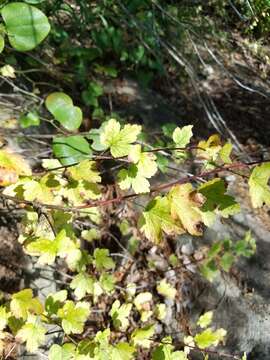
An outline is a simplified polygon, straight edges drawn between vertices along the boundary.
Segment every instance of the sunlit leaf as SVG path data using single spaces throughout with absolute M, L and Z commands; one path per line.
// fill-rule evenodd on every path
M 138 169 L 136 165 L 132 165 L 127 169 L 121 169 L 119 173 L 118 174 L 118 183 L 121 189 L 123 190 L 127 190 L 131 188 L 133 189 L 136 194 L 147 193 L 150 191 L 150 184 L 147 178 L 142 175 L 143 174 L 138 171 Z
M 189 125 L 181 128 L 177 127 L 174 131 L 172 136 L 174 143 L 175 141 L 176 146 L 182 148 L 186 147 L 189 143 L 192 136 L 193 136 L 193 132 L 192 131 L 193 125 Z
M 213 312 L 211 311 L 209 311 L 200 316 L 199 320 L 197 322 L 197 326 L 198 324 L 201 328 L 205 328 L 207 327 L 211 324 L 213 317 Z
M 76 304 L 72 301 L 68 300 L 63 307 L 64 308 L 59 309 L 57 314 L 62 320 L 62 326 L 64 330 L 67 335 L 72 333 L 75 334 L 79 334 L 83 332 L 84 325 L 90 313 L 89 304 L 90 303 L 82 302 L 77 302 Z
M 263 206 L 263 204 L 270 206 L 270 188 L 268 184 L 270 177 L 270 162 L 266 163 L 256 166 L 253 170 L 249 179 L 249 191 L 253 207 L 257 208 Z
M 152 343 L 151 337 L 154 335 L 155 331 L 155 326 L 153 325 L 149 325 L 149 326 L 142 328 L 137 329 L 132 332 L 131 337 L 132 344 L 135 346 L 139 346 L 144 348 L 149 349 Z
M 19 339 L 26 343 L 26 347 L 27 351 L 31 352 L 35 352 L 38 348 L 39 346 L 45 342 L 45 337 L 46 331 L 47 331 L 45 327 L 41 325 L 41 321 L 35 316 L 31 315 L 30 314 L 27 320 L 27 321 L 18 332 L 15 339 Z
M 232 163 L 231 156 L 230 158 L 233 147 L 232 144 L 228 142 L 222 147 L 219 153 L 219 156 L 221 160 L 222 160 L 224 164 L 230 164 Z
M 112 317 L 113 324 L 116 329 L 121 329 L 119 330 L 124 331 L 128 328 L 129 322 L 128 318 L 130 314 L 132 308 L 132 304 L 130 303 L 125 303 L 121 305 L 120 301 L 116 300 L 112 305 L 109 315 Z
M 180 220 L 182 226 L 186 231 L 192 235 L 198 236 L 202 235 L 202 218 L 200 214 L 196 209 L 198 209 L 203 205 L 204 201 L 204 197 L 200 194 L 195 191 L 194 190 L 191 184 L 184 184 L 182 185 L 177 185 L 172 188 L 169 193 L 168 196 L 171 206 L 171 214 L 173 219 Z
M 71 178 L 78 181 L 80 180 L 84 180 L 90 182 L 97 183 L 101 181 L 101 178 L 98 171 L 96 169 L 96 164 L 94 161 L 84 160 L 77 165 L 68 168 L 67 171 Z
M 115 264 L 113 260 L 109 255 L 109 250 L 107 249 L 101 249 L 97 248 L 94 252 L 94 262 L 95 266 L 98 271 L 105 270 L 109 270 L 114 268 L 115 266 Z
M 166 279 L 162 279 L 157 286 L 157 292 L 161 295 L 172 300 L 175 298 L 177 292 L 175 288 L 171 285 L 168 283 Z
M 130 154 L 129 155 L 129 160 L 136 164 L 138 174 L 146 178 L 150 178 L 156 173 L 158 168 L 157 169 L 156 157 L 153 153 L 147 152 L 142 152 L 141 145 L 134 145 Z
M 121 342 L 117 344 L 116 344 L 114 348 L 112 350 L 111 356 L 111 360 L 134 360 L 135 348 L 129 345 L 129 344 L 125 342 Z
M 194 337 L 194 339 L 196 343 L 199 348 L 203 349 L 207 348 L 211 346 L 216 346 L 220 343 L 219 342 L 223 341 L 225 336 L 226 336 L 226 330 L 222 329 L 222 328 L 215 331 L 214 331 L 210 328 L 209 328 L 204 331 L 198 334 Z
M 1 331 L 5 328 L 8 323 L 8 320 L 11 314 L 11 313 L 7 311 L 7 310 L 4 306 L 0 306 L 0 331 Z
M 139 221 L 139 225 L 142 231 L 148 239 L 156 243 L 158 243 L 162 240 L 163 232 L 166 234 L 180 234 L 185 232 L 180 223 L 174 220 L 171 215 L 170 203 L 166 197 L 157 197 L 150 202 L 147 206 L 145 210 L 142 214 Z
M 100 135 L 100 142 L 108 148 L 109 148 L 111 153 L 114 158 L 118 157 L 127 156 L 130 152 L 132 148 L 131 144 L 137 140 L 137 137 L 141 131 L 141 126 L 137 125 L 133 125 L 127 124 L 121 129 L 120 123 L 114 119 L 110 119 L 104 127 Z
M 71 289 L 73 289 L 75 295 L 78 300 L 81 300 L 87 294 L 93 294 L 94 288 L 94 279 L 89 275 L 83 272 L 82 272 L 78 274 L 74 277 L 74 278 L 70 284 Z
M 26 319 L 28 315 L 28 312 L 37 314 L 38 315 L 42 313 L 43 311 L 43 306 L 38 298 L 33 298 L 33 293 L 31 289 L 25 289 L 12 295 L 12 299 L 10 305 L 11 313 L 17 318 L 21 318 Z
M 57 344 L 52 345 L 49 351 L 49 360 L 68 360 L 75 359 L 76 353 L 76 349 L 75 345 L 70 343 L 67 343 L 62 346 L 61 346 Z
M 0 72 L 3 77 L 14 78 L 12 79 L 16 78 L 15 69 L 10 65 L 5 65 L 0 68 Z

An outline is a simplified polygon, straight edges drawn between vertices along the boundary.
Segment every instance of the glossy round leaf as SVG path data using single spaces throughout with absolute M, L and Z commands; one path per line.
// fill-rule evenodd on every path
M 27 4 L 19 2 L 16 2 L 5 5 L 1 12 L 3 18 L 5 23 L 9 41 L 13 48 L 19 51 L 28 51 L 34 48 L 45 39 L 48 34 L 50 30 L 50 25 L 48 20 L 45 14 L 37 8 Z
M 73 106 L 73 102 L 71 98 L 67 95 L 61 92 L 56 92 L 49 95 L 46 100 L 46 107 L 58 122 L 64 127 L 68 130 L 71 131 L 75 130 L 79 128 L 82 122 L 82 118 L 83 118 L 81 109 L 79 107 Z

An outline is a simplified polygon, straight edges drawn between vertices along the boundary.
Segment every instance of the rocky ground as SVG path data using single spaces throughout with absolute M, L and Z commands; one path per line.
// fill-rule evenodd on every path
M 171 310 L 163 324 L 168 332 L 173 333 L 182 332 L 184 327 L 188 327 L 187 316 L 194 319 L 203 311 L 216 309 L 215 323 L 228 330 L 227 351 L 231 353 L 248 352 L 249 359 L 264 360 L 270 358 L 270 218 L 269 209 L 263 209 L 255 213 L 247 201 L 247 191 L 245 183 L 239 181 L 237 177 L 231 176 L 230 181 L 230 189 L 238 198 L 242 208 L 242 213 L 223 223 L 217 222 L 214 227 L 206 231 L 203 239 L 193 239 L 189 237 L 181 237 L 178 241 L 179 254 L 185 258 L 192 258 L 196 247 L 218 239 L 221 240 L 229 236 L 233 239 L 241 238 L 249 228 L 257 241 L 257 253 L 251 258 L 247 260 L 242 260 L 234 267 L 229 275 L 219 277 L 212 283 L 207 282 L 198 277 L 194 272 L 196 268 L 186 267 L 182 283 L 181 294 L 186 294 L 179 304 L 170 303 L 166 304 Z M 24 286 L 35 288 L 41 297 L 56 290 L 58 285 L 53 268 L 48 267 L 35 269 L 33 261 L 23 255 L 22 250 L 16 239 L 18 231 L 17 221 L 20 216 L 20 209 L 11 216 L 3 203 L 0 209 L 0 290 L 7 292 L 13 292 Z M 199 107 L 194 106 L 193 112 L 188 113 L 186 108 L 174 107 L 163 96 L 152 91 L 141 90 L 137 83 L 127 80 L 116 86 L 107 88 L 120 103 L 115 102 L 115 107 L 124 115 L 142 123 L 149 129 L 158 128 L 162 122 L 175 122 L 180 126 L 186 123 L 194 123 L 196 134 L 209 134 L 214 132 Z M 231 130 L 244 148 L 254 152 L 263 150 L 266 157 L 269 152 L 270 123 L 264 117 L 270 104 L 268 98 L 255 96 L 247 92 L 234 89 L 230 91 L 228 99 L 222 102 L 217 94 L 215 100 L 222 114 Z M 155 254 L 155 249 L 150 249 L 148 255 L 160 262 L 161 272 L 165 262 Z M 10 110 L 2 109 L 0 120 L 4 123 L 11 115 Z M 167 275 L 179 282 L 179 273 L 167 273 Z M 250 104 L 247 110 L 246 101 Z

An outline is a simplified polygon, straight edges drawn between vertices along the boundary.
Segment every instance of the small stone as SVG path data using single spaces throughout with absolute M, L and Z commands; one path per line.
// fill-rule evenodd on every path
M 192 264 L 190 264 L 186 266 L 186 269 L 193 273 L 196 273 L 197 269 L 196 265 Z
M 191 261 L 186 255 L 183 260 L 183 264 L 186 265 L 190 264 L 191 262 Z
M 181 252 L 185 255 L 188 255 L 189 256 L 193 254 L 194 252 L 194 248 L 192 244 L 190 243 L 186 243 L 188 244 L 184 244 L 181 248 Z
M 199 261 L 203 259 L 204 258 L 204 254 L 200 251 L 196 251 L 193 256 L 196 261 Z

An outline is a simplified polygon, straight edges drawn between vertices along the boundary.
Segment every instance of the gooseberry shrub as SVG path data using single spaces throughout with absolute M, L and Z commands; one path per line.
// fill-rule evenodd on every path
M 174 343 L 173 337 L 157 332 L 158 325 L 167 317 L 167 303 L 178 298 L 177 284 L 165 275 L 172 270 L 181 270 L 182 265 L 176 254 L 170 251 L 169 244 L 183 234 L 199 237 L 203 235 L 205 227 L 211 227 L 218 217 L 225 219 L 238 213 L 241 209 L 235 198 L 228 193 L 225 175 L 235 170 L 247 178 L 251 201 L 255 208 L 270 204 L 270 163 L 242 162 L 235 160 L 232 143 L 222 141 L 219 135 L 214 134 L 207 139 L 196 142 L 193 138 L 193 127 L 189 125 L 181 127 L 168 125 L 163 127 L 162 147 L 148 140 L 141 125 L 124 122 L 114 118 L 108 118 L 98 127 L 86 132 L 79 132 L 83 121 L 82 111 L 73 101 L 69 95 L 62 92 L 54 92 L 45 99 L 44 104 L 57 130 L 49 144 L 53 156 L 44 159 L 33 169 L 26 159 L 5 148 L 0 149 L 0 196 L 10 206 L 16 203 L 24 212 L 19 240 L 26 254 L 35 258 L 40 266 L 50 265 L 63 274 L 64 281 L 56 293 L 48 294 L 44 300 L 39 299 L 29 287 L 1 300 L 0 313 L 0 350 L 4 358 L 10 356 L 5 351 L 6 342 L 25 345 L 27 352 L 38 352 L 46 343 L 46 337 L 55 331 L 60 334 L 57 341 L 51 345 L 48 354 L 50 360 L 66 359 L 123 360 L 139 359 L 143 356 L 155 360 L 191 360 L 193 353 L 200 352 L 207 360 L 213 353 L 212 349 L 225 341 L 226 329 L 212 327 L 213 311 L 208 311 L 198 318 L 197 323 L 190 332 Z M 4 45 L 5 32 L 12 47 L 20 51 L 29 51 L 45 39 L 50 29 L 48 18 L 32 4 L 14 2 L 3 6 L 1 12 L 4 23 L 1 41 Z M 250 256 L 256 251 L 256 244 L 249 231 L 244 238 L 237 241 L 227 239 L 213 244 L 197 271 L 211 281 L 222 271 L 228 271 L 239 256 Z M 129 281 L 129 273 L 142 243 L 154 245 L 169 257 L 169 268 L 156 274 L 152 282 L 142 287 L 139 281 Z M 179 167 L 191 163 L 197 163 L 196 172 L 167 182 L 157 182 L 157 177 L 162 176 L 171 162 Z M 30 113 L 19 121 L 22 128 L 41 124 L 38 117 Z M 112 253 L 111 241 L 115 241 L 124 253 Z M 147 271 L 151 272 L 156 265 L 149 262 Z M 22 33 L 22 25 L 31 29 Z M 112 229 L 118 229 L 118 235 L 113 234 Z M 143 205 L 135 202 L 143 198 Z M 123 258 L 124 262 L 118 261 L 118 257 Z M 23 16 L 13 16 L 19 13 Z
M 142 136 L 142 126 L 135 124 L 121 124 L 117 119 L 110 119 L 97 128 L 85 133 L 69 134 L 80 126 L 77 115 L 81 113 L 65 93 L 53 93 L 47 97 L 45 103 L 54 120 L 66 133 L 54 136 L 52 143 L 53 157 L 42 160 L 42 169 L 34 173 L 26 160 L 4 149 L 0 151 L 2 198 L 9 202 L 19 204 L 24 208 L 23 230 L 18 239 L 27 254 L 36 257 L 41 265 L 65 263 L 71 280 L 58 292 L 47 296 L 44 303 L 34 295 L 32 289 L 24 289 L 12 295 L 10 300 L 1 305 L 1 325 L 2 351 L 7 336 L 13 336 L 14 340 L 25 344 L 27 351 L 34 352 L 43 345 L 51 327 L 56 326 L 62 334 L 62 344 L 53 344 L 49 351 L 49 359 L 102 359 L 106 357 L 112 359 L 135 359 L 142 350 L 147 351 L 152 359 L 190 359 L 193 351 L 201 351 L 207 356 L 207 349 L 224 341 L 227 330 L 211 328 L 212 312 L 202 315 L 198 321 L 198 327 L 193 334 L 185 337 L 179 349 L 174 347 L 171 336 L 162 338 L 154 335 L 157 323 L 165 318 L 167 310 L 166 299 L 174 300 L 177 296 L 177 289 L 164 274 L 153 284 L 157 297 L 151 291 L 141 291 L 136 283 L 122 282 L 119 265 L 107 247 L 98 247 L 105 235 L 103 219 L 106 206 L 116 209 L 120 204 L 131 202 L 141 196 L 149 198 L 148 204 L 135 217 L 138 222 L 132 225 L 128 216 L 115 218 L 122 232 L 138 239 L 154 243 L 162 249 L 168 240 L 185 233 L 195 236 L 202 236 L 205 226 L 211 226 L 217 217 L 228 218 L 241 210 L 239 204 L 227 191 L 223 174 L 237 168 L 246 173 L 253 167 L 249 180 L 251 201 L 256 208 L 270 203 L 270 190 L 267 184 L 270 176 L 270 163 L 259 164 L 234 162 L 231 143 L 223 143 L 217 134 L 195 145 L 192 141 L 192 126 L 176 127 L 170 135 L 166 131 L 167 145 L 161 149 L 140 140 Z M 244 239 L 234 243 L 229 240 L 215 243 L 210 250 L 206 261 L 198 270 L 211 281 L 218 269 L 228 271 L 238 255 L 251 256 L 257 248 L 249 232 Z M 177 164 L 197 159 L 201 161 L 198 174 L 177 179 L 171 182 L 151 185 L 152 180 L 159 172 L 158 156 L 160 151 Z M 106 321 L 94 327 L 93 333 L 89 336 L 89 320 L 101 301 L 106 299 Z M 113 185 L 107 184 L 102 169 L 108 169 L 107 162 L 114 181 Z M 130 263 L 135 261 L 136 247 L 133 252 L 124 254 Z M 139 315 L 138 328 L 131 326 L 131 319 Z M 170 254 L 175 257 L 171 262 L 171 269 L 179 267 L 176 255 Z M 92 249 L 82 246 L 83 242 L 92 245 Z M 78 222 L 84 226 L 77 227 Z

